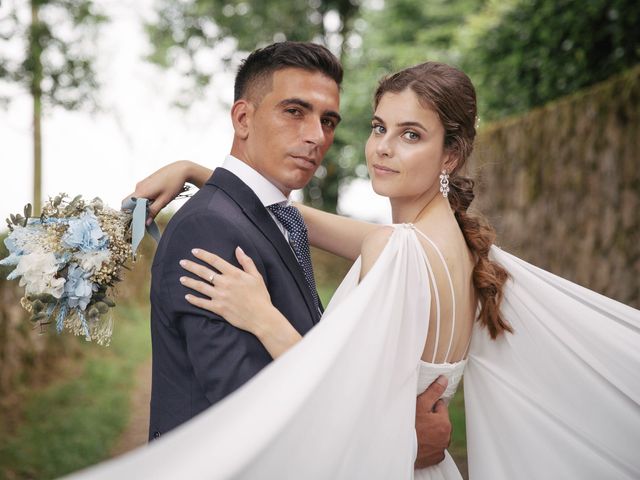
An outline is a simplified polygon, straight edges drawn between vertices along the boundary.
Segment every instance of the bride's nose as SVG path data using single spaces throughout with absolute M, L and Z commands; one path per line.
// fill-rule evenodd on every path
M 386 136 L 379 139 L 376 145 L 376 154 L 381 157 L 392 157 L 392 151 L 390 143 Z

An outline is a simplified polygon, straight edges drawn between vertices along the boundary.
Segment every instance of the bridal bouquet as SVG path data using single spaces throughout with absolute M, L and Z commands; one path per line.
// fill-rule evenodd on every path
M 64 193 L 48 201 L 44 206 L 40 217 L 32 217 L 31 205 L 26 206 L 22 215 L 12 215 L 7 221 L 10 231 L 5 241 L 9 256 L 0 261 L 0 265 L 16 266 L 6 279 L 20 278 L 19 286 L 25 286 L 25 294 L 21 301 L 22 306 L 31 314 L 31 321 L 42 326 L 54 323 L 59 334 L 65 329 L 77 335 L 83 335 L 87 341 L 94 341 L 102 345 L 109 345 L 113 323 L 109 310 L 116 305 L 110 297 L 112 288 L 120 279 L 121 270 L 132 256 L 131 234 L 132 214 L 131 210 L 119 211 L 105 206 L 98 197 L 87 203 L 80 195 L 71 199 Z

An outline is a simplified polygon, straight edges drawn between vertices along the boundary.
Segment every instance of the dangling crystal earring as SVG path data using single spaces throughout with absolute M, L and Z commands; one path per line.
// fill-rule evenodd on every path
M 445 171 L 447 170 L 443 170 L 439 177 L 440 179 L 440 191 L 445 199 L 446 198 L 447 198 L 450 190 L 449 185 L 449 174 Z

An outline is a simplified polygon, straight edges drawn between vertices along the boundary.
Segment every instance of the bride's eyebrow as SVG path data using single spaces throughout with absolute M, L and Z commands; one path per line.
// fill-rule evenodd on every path
M 424 127 L 421 123 L 414 121 L 408 121 L 406 122 L 402 122 L 397 124 L 398 127 L 417 127 L 425 131 L 428 131 L 428 129 Z
M 402 122 L 395 125 L 398 127 L 417 127 L 425 131 L 426 132 L 428 132 L 428 129 L 421 124 L 420 122 L 414 121 L 405 121 L 407 122 Z M 383 119 L 376 115 L 372 116 L 372 121 L 376 121 L 384 125 L 385 123 Z

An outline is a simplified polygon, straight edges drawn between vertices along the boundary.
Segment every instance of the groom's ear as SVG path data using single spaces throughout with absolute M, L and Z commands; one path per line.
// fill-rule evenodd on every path
M 245 99 L 238 99 L 233 105 L 231 109 L 231 117 L 234 130 L 236 136 L 243 140 L 247 140 L 249 133 L 249 127 L 251 122 L 251 118 L 254 111 L 254 105 Z

